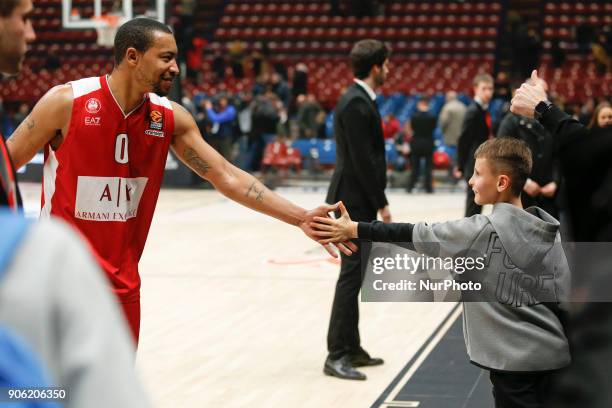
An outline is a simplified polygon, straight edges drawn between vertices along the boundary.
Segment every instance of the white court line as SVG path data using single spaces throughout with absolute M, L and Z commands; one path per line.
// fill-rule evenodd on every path
M 401 402 L 414 405 L 404 405 L 407 407 L 418 407 L 420 402 L 414 401 L 395 401 L 401 391 L 416 371 L 447 332 L 460 315 L 462 311 L 462 307 L 457 307 L 451 316 L 441 328 L 435 336 L 421 353 L 404 376 L 401 381 L 400 380 L 389 394 L 394 396 L 391 400 L 387 399 L 382 405 L 391 405 L 402 406 L 396 404 Z

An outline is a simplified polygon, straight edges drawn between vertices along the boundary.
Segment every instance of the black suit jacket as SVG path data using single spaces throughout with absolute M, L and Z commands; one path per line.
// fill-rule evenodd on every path
M 488 140 L 490 131 L 486 122 L 486 111 L 477 102 L 473 102 L 467 109 L 458 142 L 458 159 L 457 164 L 459 169 L 463 174 L 467 181 L 473 174 L 475 161 L 474 154 L 479 145 Z
M 375 212 L 389 204 L 384 192 L 386 185 L 386 164 L 383 133 L 380 115 L 374 102 L 360 85 L 354 84 L 342 95 L 337 105 L 334 116 L 334 132 L 337 144 L 336 161 L 336 167 L 331 180 L 326 201 L 332 203 L 342 200 L 348 208 L 361 209 L 365 212 Z
M 558 168 L 558 162 L 554 149 L 554 141 L 553 137 L 538 121 L 517 115 L 510 112 L 502 120 L 497 133 L 497 137 L 513 137 L 524 141 L 529 147 L 532 154 L 533 164 L 530 178 L 542 186 L 543 186 L 554 180 L 559 185 L 560 179 Z

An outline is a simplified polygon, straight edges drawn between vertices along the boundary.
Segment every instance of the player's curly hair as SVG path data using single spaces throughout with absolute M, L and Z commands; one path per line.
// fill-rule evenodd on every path
M 1 0 L 0 3 L 0 17 L 6 17 L 10 16 L 13 12 L 13 11 L 17 6 L 20 2 L 22 0 Z
M 125 57 L 126 53 L 129 48 L 133 48 L 140 52 L 145 52 L 151 47 L 153 40 L 153 34 L 158 31 L 170 34 L 172 34 L 172 30 L 167 26 L 156 20 L 148 18 L 135 18 L 123 24 L 117 31 L 114 41 L 114 57 L 116 65 L 119 65 Z

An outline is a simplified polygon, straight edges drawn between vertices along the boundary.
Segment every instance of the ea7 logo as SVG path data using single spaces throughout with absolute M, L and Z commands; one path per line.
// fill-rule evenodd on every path
M 99 126 L 101 123 L 101 118 L 99 117 L 85 117 L 85 125 L 90 126 Z

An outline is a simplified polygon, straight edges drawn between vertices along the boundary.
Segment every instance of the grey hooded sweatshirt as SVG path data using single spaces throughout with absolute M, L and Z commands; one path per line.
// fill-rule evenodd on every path
M 486 269 L 454 276 L 457 281 L 472 280 L 482 283 L 482 293 L 462 293 L 464 303 L 463 324 L 465 341 L 471 362 L 487 369 L 516 372 L 546 371 L 562 368 L 571 363 L 568 343 L 559 315 L 569 295 L 570 271 L 561 244 L 558 221 L 541 209 L 533 207 L 524 210 L 507 203 L 497 203 L 490 215 L 478 215 L 454 221 L 430 224 L 425 223 L 407 224 L 359 223 L 359 237 L 376 241 L 412 242 L 416 251 L 431 257 L 485 257 Z

